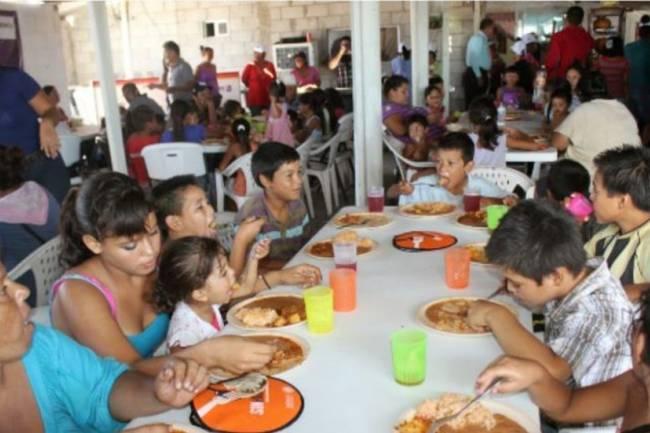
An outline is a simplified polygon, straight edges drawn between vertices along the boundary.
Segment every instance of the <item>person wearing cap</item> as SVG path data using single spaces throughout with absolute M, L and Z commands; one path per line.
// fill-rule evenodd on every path
M 484 18 L 480 24 L 480 30 L 471 37 L 467 46 L 465 61 L 467 67 L 462 79 L 465 95 L 465 104 L 467 109 L 473 99 L 486 93 L 489 88 L 489 78 L 488 74 L 492 67 L 492 63 L 489 42 L 495 35 L 495 24 L 493 20 L 489 18 Z
M 149 89 L 163 89 L 167 94 L 167 101 L 170 104 L 177 100 L 192 101 L 192 90 L 194 86 L 194 74 L 191 67 L 185 60 L 180 57 L 180 47 L 174 41 L 167 41 L 163 46 L 164 51 L 163 58 L 163 67 L 164 71 L 160 84 L 149 84 Z
M 391 60 L 391 69 L 393 75 L 398 75 L 402 76 L 406 78 L 411 82 L 411 52 L 406 45 L 402 43 L 400 46 L 400 50 L 396 57 Z
M 337 88 L 352 88 L 352 68 L 351 45 L 351 38 L 348 36 L 344 36 L 333 43 L 331 57 L 328 64 L 329 69 L 334 71 L 335 69 L 337 76 Z
M 629 63 L 630 68 L 629 83 L 629 92 L 632 108 L 642 124 L 650 125 L 650 15 L 645 15 L 641 18 L 638 29 L 639 40 L 625 45 L 625 56 Z
M 291 71 L 291 73 L 295 79 L 295 84 L 298 89 L 298 93 L 303 93 L 311 88 L 318 88 L 321 84 L 321 79 L 319 69 L 309 65 L 307 59 L 305 52 L 301 51 L 293 56 L 293 58 L 295 67 Z
M 545 64 L 548 72 L 548 76 L 550 80 L 557 79 L 563 79 L 568 68 L 577 61 L 583 66 L 586 66 L 587 60 L 594 46 L 594 40 L 588 32 L 581 26 L 584 16 L 584 12 L 582 8 L 578 6 L 572 6 L 567 10 L 565 24 L 565 28 L 552 36 L 550 42 Z
M 277 78 L 276 70 L 273 64 L 265 60 L 265 50 L 263 46 L 257 45 L 254 49 L 254 60 L 246 65 L 242 73 L 242 82 L 247 86 L 248 90 L 246 97 L 247 105 L 252 115 L 256 116 L 261 114 L 262 110 L 268 109 L 270 102 L 269 90 L 271 85 Z

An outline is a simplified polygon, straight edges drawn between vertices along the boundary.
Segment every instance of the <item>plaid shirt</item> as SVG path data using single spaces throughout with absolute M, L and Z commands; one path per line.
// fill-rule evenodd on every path
M 352 71 L 352 58 L 346 59 L 344 57 L 336 68 L 337 74 L 337 87 L 342 88 L 348 88 L 352 87 L 352 78 L 353 80 Z
M 583 387 L 602 382 L 621 374 L 632 367 L 630 347 L 628 337 L 634 314 L 634 309 L 620 283 L 610 272 L 605 261 L 597 258 L 589 260 L 587 265 L 593 271 L 562 300 L 549 302 L 545 307 L 546 321 L 545 341 L 557 355 L 563 358 L 570 364 L 575 385 Z

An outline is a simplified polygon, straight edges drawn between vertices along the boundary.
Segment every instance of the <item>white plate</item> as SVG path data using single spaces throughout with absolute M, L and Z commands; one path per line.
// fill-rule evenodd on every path
M 441 203 L 439 202 L 420 202 L 418 203 L 404 205 L 399 207 L 398 211 L 400 215 L 412 218 L 436 218 L 448 216 L 454 214 L 457 210 L 456 206 L 450 205 L 452 206 L 451 210 L 445 213 L 438 214 L 434 215 L 417 215 L 408 213 L 404 211 L 405 208 L 414 206 L 418 204 Z
M 465 300 L 470 301 L 483 300 L 483 298 L 466 296 L 457 296 L 455 297 L 447 297 L 434 300 L 422 306 L 417 313 L 417 319 L 419 322 L 430 330 L 441 335 L 466 338 L 467 337 L 472 338 L 492 336 L 492 332 L 461 333 L 457 333 L 438 329 L 434 325 L 426 316 L 426 312 L 430 306 L 451 300 Z M 491 299 L 489 301 L 506 307 L 518 317 L 518 313 L 513 306 Z
M 305 253 L 310 257 L 321 260 L 333 260 L 333 257 L 324 257 L 312 254 L 311 251 L 312 246 L 316 244 L 328 241 L 332 241 L 332 238 L 328 239 L 325 239 L 318 241 L 313 242 L 307 245 L 305 249 Z M 362 254 L 358 254 L 356 258 L 364 257 L 373 253 L 377 251 L 378 247 L 378 243 L 371 239 L 373 245 L 371 250 Z M 361 238 L 364 239 L 366 238 Z
M 489 410 L 495 414 L 503 415 L 517 423 L 528 433 L 540 433 L 540 429 L 534 420 L 524 413 L 508 405 L 492 400 L 483 399 L 479 402 Z M 402 414 L 398 419 L 397 425 L 408 418 L 409 412 L 413 412 L 415 409 L 410 409 L 402 413 Z M 397 433 L 397 429 L 394 427 L 393 432 Z
M 255 332 L 241 335 L 241 337 L 247 338 L 249 337 L 264 336 L 284 338 L 293 341 L 301 347 L 303 354 L 303 359 L 301 363 L 281 373 L 276 374 L 272 376 L 280 376 L 301 366 L 307 359 L 310 353 L 310 345 L 306 340 L 296 335 L 280 332 L 268 331 L 270 332 Z M 210 371 L 210 377 L 211 381 L 215 382 L 237 376 L 233 374 L 222 374 L 214 369 Z
M 206 430 L 204 430 L 195 426 L 192 426 L 184 424 L 172 424 L 171 427 L 172 427 L 171 431 L 175 431 L 173 430 L 176 429 L 185 433 L 206 433 Z
M 306 320 L 293 324 L 289 324 L 281 327 L 248 327 L 235 316 L 240 309 L 249 305 L 254 302 L 258 301 L 259 299 L 279 297 L 292 297 L 300 299 L 304 299 L 301 294 L 285 292 L 279 292 L 277 293 L 268 293 L 260 295 L 237 304 L 229 310 L 226 317 L 229 325 L 231 325 L 239 329 L 246 330 L 267 332 L 286 329 L 301 326 Z
M 386 220 L 383 224 L 377 225 L 346 225 L 346 228 L 353 229 L 372 229 L 383 228 L 393 223 L 394 219 L 390 217 L 387 213 L 383 213 L 359 212 L 346 212 L 333 219 L 333 224 L 337 229 L 346 224 L 338 224 L 336 221 L 346 215 L 354 215 L 375 217 L 379 215 L 383 216 Z

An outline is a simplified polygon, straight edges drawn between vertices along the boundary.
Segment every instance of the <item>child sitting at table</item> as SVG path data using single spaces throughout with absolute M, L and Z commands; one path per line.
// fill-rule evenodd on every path
M 317 103 L 316 99 L 312 93 L 306 93 L 299 96 L 298 101 L 298 114 L 301 121 L 300 123 L 301 127 L 292 132 L 297 143 L 304 143 L 308 138 L 312 138 L 317 142 L 321 142 L 323 135 L 323 127 L 320 115 L 321 108 Z
M 161 139 L 162 143 L 177 142 L 183 142 L 202 143 L 206 137 L 206 131 L 204 126 L 199 123 L 199 117 L 198 110 L 194 104 L 183 100 L 176 100 L 171 104 L 170 115 L 172 123 L 172 129 L 164 132 Z
M 650 149 L 642 147 L 623 146 L 600 153 L 594 160 L 596 171 L 593 181 L 593 191 L 591 196 L 597 221 L 610 225 L 594 235 L 584 247 L 590 257 L 605 257 L 613 275 L 621 281 L 631 299 L 635 300 L 639 298 L 641 292 L 647 289 L 650 284 L 650 273 L 647 266 L 650 259 Z
M 232 224 L 218 224 L 217 215 L 208 200 L 204 190 L 193 175 L 185 175 L 172 177 L 156 185 L 152 192 L 158 222 L 164 237 L 169 240 L 174 240 L 189 236 L 200 236 L 218 239 L 220 244 L 229 251 L 229 263 L 235 272 L 236 278 L 240 276 L 245 266 L 249 249 L 265 222 L 263 218 L 251 217 L 243 221 L 236 227 Z M 255 289 L 260 290 L 282 284 L 291 285 L 314 285 L 320 282 L 320 269 L 304 263 L 277 271 L 268 272 L 258 279 Z
M 402 153 L 403 156 L 413 161 L 428 161 L 435 155 L 431 155 L 432 149 L 431 143 L 427 137 L 427 129 L 429 126 L 427 120 L 423 115 L 415 114 L 408 119 L 408 140 L 405 144 Z
M 196 236 L 190 236 L 168 242 L 161 256 L 157 281 L 153 294 L 156 305 L 161 312 L 173 313 L 168 330 L 166 343 L 170 352 L 195 345 L 207 339 L 217 336 L 225 325 L 219 309 L 221 305 L 229 303 L 231 299 L 258 293 L 256 288 L 258 261 L 269 253 L 269 240 L 260 241 L 252 248 L 247 265 L 238 284 L 233 270 L 228 264 L 227 254 L 216 239 Z
M 147 146 L 161 142 L 161 137 L 158 132 L 158 124 L 156 119 L 156 115 L 152 109 L 146 106 L 140 106 L 135 109 L 129 114 L 130 122 L 135 131 L 127 138 L 126 146 L 128 155 L 129 174 L 138 181 L 140 186 L 149 186 L 149 177 L 143 157 L 141 155 L 141 151 Z
M 309 238 L 308 226 L 309 222 L 309 216 L 301 197 L 303 185 L 302 180 L 302 169 L 298 152 L 292 147 L 276 142 L 267 142 L 262 144 L 252 157 L 252 173 L 257 184 L 265 191 L 249 199 L 240 210 L 236 218 L 236 224 L 252 216 L 259 218 L 264 218 L 265 222 L 257 239 L 271 238 L 271 251 L 264 266 L 268 269 L 279 269 L 298 252 Z
M 296 142 L 291 130 L 291 121 L 288 112 L 289 108 L 285 100 L 286 88 L 282 82 L 273 82 L 269 90 L 271 104 L 264 137 L 265 141 L 273 141 L 282 143 L 294 147 Z
M 505 70 L 504 79 L 505 85 L 501 87 L 497 90 L 496 101 L 497 106 L 502 105 L 511 110 L 517 110 L 527 105 L 527 95 L 525 91 L 522 87 L 518 86 L 519 82 L 519 73 L 517 67 L 511 66 Z
M 480 194 L 484 203 L 510 202 L 514 202 L 514 197 L 509 197 L 507 193 L 482 177 L 472 175 L 474 151 L 474 145 L 467 134 L 460 132 L 452 132 L 442 137 L 439 143 L 437 152 L 438 162 L 438 175 L 425 175 L 410 183 L 403 182 L 390 187 L 387 196 L 394 199 L 399 193 L 399 205 L 421 202 L 446 202 L 461 207 L 465 191 L 471 191 Z
M 550 130 L 553 131 L 569 116 L 572 97 L 570 89 L 564 85 L 554 90 L 551 96 L 550 104 L 548 106 L 546 119 Z
M 535 360 L 545 367 L 553 377 L 561 381 L 572 380 L 579 388 L 605 381 L 623 373 L 632 366 L 627 336 L 633 318 L 634 310 L 619 281 L 610 273 L 606 261 L 601 258 L 587 260 L 577 226 L 570 216 L 560 208 L 549 202 L 527 200 L 512 208 L 504 217 L 488 241 L 486 252 L 489 262 L 502 268 L 506 279 L 505 288 L 517 302 L 533 310 L 544 309 L 546 320 L 544 342 L 540 341 L 533 333 L 525 329 L 516 316 L 506 306 L 486 301 L 478 301 L 471 306 L 467 316 L 471 327 L 488 327 L 506 355 Z
M 231 140 L 222 159 L 219 163 L 218 169 L 221 173 L 226 170 L 230 164 L 242 156 L 257 149 L 258 143 L 251 139 L 251 127 L 249 122 L 243 118 L 237 118 L 231 125 Z M 241 169 L 235 173 L 233 183 L 233 189 L 234 193 L 240 196 L 247 196 L 246 185 L 246 179 L 244 174 Z
M 427 128 L 427 138 L 429 142 L 436 140 L 446 132 L 446 121 L 444 113 L 445 111 L 443 104 L 443 94 L 439 87 L 440 86 L 430 85 L 425 89 L 425 95 Z

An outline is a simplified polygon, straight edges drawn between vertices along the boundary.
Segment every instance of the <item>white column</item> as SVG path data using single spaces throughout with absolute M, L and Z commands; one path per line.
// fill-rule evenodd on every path
M 442 77 L 445 88 L 444 100 L 445 114 L 448 116 L 450 112 L 450 91 L 451 87 L 450 76 L 450 37 L 449 26 L 450 14 L 446 4 L 442 4 L 442 11 L 443 18 L 442 25 L 442 42 L 441 53 L 439 53 L 438 57 L 442 63 Z
M 473 11 L 473 29 L 474 29 L 473 33 L 475 33 L 479 31 L 481 18 L 481 1 L 479 0 L 474 0 Z
M 383 179 L 383 163 L 381 75 L 380 48 L 380 2 L 373 2 L 351 1 L 351 28 L 353 75 L 354 130 L 355 162 L 355 199 L 357 206 L 365 205 L 367 187 L 373 185 L 382 185 Z
M 429 37 L 429 2 L 425 1 L 417 1 L 409 3 L 410 11 L 411 45 L 412 52 L 411 57 L 412 79 L 411 86 L 412 102 L 414 106 L 420 106 L 424 105 L 424 91 L 428 84 L 428 76 L 429 69 L 428 65 Z
M 91 31 L 95 50 L 97 67 L 106 121 L 106 128 L 108 137 L 112 168 L 116 172 L 127 173 L 127 169 L 121 125 L 121 121 L 118 107 L 116 91 L 108 23 L 106 11 L 106 5 L 104 1 L 93 1 L 88 3 L 88 7 L 91 23 Z
M 130 22 L 128 8 L 128 0 L 121 0 L 120 5 L 120 16 L 121 20 L 120 22 L 122 45 L 122 55 L 124 78 L 133 78 L 132 55 L 130 29 Z

